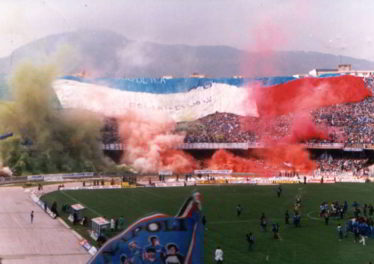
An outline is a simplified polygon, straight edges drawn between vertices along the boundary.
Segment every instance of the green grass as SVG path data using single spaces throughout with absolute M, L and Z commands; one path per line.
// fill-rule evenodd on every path
M 207 218 L 207 230 L 204 237 L 204 263 L 212 263 L 212 254 L 216 246 L 220 245 L 224 251 L 225 264 L 255 263 L 298 264 L 318 264 L 367 263 L 374 260 L 374 239 L 368 239 L 366 247 L 353 243 L 353 237 L 350 233 L 348 237 L 339 243 L 337 237 L 336 226 L 339 221 L 331 220 L 328 227 L 318 216 L 319 206 L 322 201 L 348 201 L 349 205 L 355 200 L 361 204 L 368 203 L 374 203 L 374 184 L 353 184 L 315 185 L 284 185 L 281 198 L 276 198 L 276 186 L 247 186 L 243 185 L 229 186 L 211 186 L 172 188 L 138 188 L 134 189 L 86 191 L 63 191 L 51 193 L 41 198 L 50 204 L 57 200 L 59 210 L 64 203 L 71 204 L 78 202 L 87 206 L 86 215 L 95 218 L 98 214 L 107 217 L 115 217 L 124 216 L 128 224 L 141 217 L 156 212 L 166 213 L 172 215 L 176 214 L 186 197 L 196 190 L 203 194 L 203 211 Z M 287 208 L 291 214 L 295 198 L 298 194 L 302 194 L 301 228 L 284 225 L 284 213 Z M 259 219 L 263 211 L 268 218 L 269 222 L 276 222 L 281 225 L 280 232 L 282 240 L 273 240 L 271 231 L 264 233 L 260 231 Z M 248 252 L 245 234 L 250 231 L 254 232 L 256 239 L 256 244 L 253 252 Z M 244 210 L 239 219 L 236 215 L 236 206 L 240 203 Z M 78 226 L 77 231 L 87 237 L 87 230 Z M 342 225 L 353 214 L 350 210 Z M 264 260 L 269 256 L 269 261 Z

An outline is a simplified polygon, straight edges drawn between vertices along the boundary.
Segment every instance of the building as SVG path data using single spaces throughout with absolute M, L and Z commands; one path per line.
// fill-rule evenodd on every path
M 171 75 L 165 75 L 160 78 L 164 79 L 171 79 L 175 78 Z
M 206 75 L 197 73 L 193 73 L 188 77 L 193 78 L 206 78 Z
M 310 71 L 309 71 L 308 75 L 314 77 L 325 77 L 330 76 L 347 75 L 345 74 L 361 77 L 369 77 L 374 76 L 374 70 L 352 70 L 352 65 L 350 64 L 340 64 L 337 69 L 323 69 L 325 68 L 318 69 L 314 69 Z
M 352 71 L 352 65 L 350 64 L 342 64 L 338 65 L 338 71 L 341 72 L 347 72 Z
M 338 69 L 332 69 L 323 68 L 319 69 L 314 69 L 310 71 L 309 71 L 308 75 L 314 77 L 320 77 L 321 75 L 332 74 L 339 74 Z

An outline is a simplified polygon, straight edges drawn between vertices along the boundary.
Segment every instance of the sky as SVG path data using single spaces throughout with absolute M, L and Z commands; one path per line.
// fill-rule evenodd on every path
M 86 29 L 106 29 L 114 31 L 134 40 L 171 44 L 206 45 L 227 45 L 242 49 L 256 51 L 265 49 L 280 50 L 295 50 L 314 51 L 344 55 L 374 60 L 374 0 L 247 0 L 84 0 L 0 0 L 0 57 L 8 56 L 15 49 L 34 40 L 51 34 Z

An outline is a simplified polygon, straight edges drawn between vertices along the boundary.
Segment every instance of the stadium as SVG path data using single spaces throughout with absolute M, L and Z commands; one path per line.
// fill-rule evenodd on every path
M 0 166 L 0 264 L 252 264 L 374 264 L 374 40 L 372 30 L 374 1 L 243 1 L 213 0 L 183 1 L 148 0 L 126 1 L 18 1 L 2 0 L 0 6 Z
M 70 211 L 62 208 L 74 204 L 84 205 L 84 217 L 96 222 L 98 217 L 104 217 L 104 225 L 109 226 L 112 218 L 128 224 L 154 210 L 173 215 L 188 194 L 198 190 L 204 197 L 204 214 L 208 220 L 204 234 L 204 263 L 209 263 L 217 245 L 223 247 L 230 264 L 246 262 L 247 246 L 244 236 L 250 232 L 256 233 L 256 249 L 251 256 L 253 264 L 271 261 L 275 263 L 353 263 L 352 255 L 361 251 L 363 262 L 371 255 L 363 249 L 350 247 L 354 232 L 346 227 L 353 217 L 372 230 L 371 213 L 367 212 L 372 207 L 370 197 L 373 187 L 369 182 L 373 180 L 373 162 L 374 140 L 372 136 L 373 89 L 371 77 L 357 77 L 343 72 L 333 76 L 296 78 L 286 77 L 255 79 L 219 79 L 197 78 L 183 79 L 91 80 L 69 76 L 55 82 L 54 88 L 63 108 L 70 109 L 80 107 L 103 114 L 105 118 L 105 125 L 102 129 L 102 148 L 104 153 L 119 164 L 129 163 L 136 176 L 107 178 L 86 178 L 81 185 L 70 187 L 61 186 L 60 190 L 41 197 L 41 206 L 57 203 L 61 208 L 58 212 L 82 237 L 82 245 L 88 249 L 103 247 L 98 252 L 105 255 L 108 249 L 98 236 L 93 235 L 92 224 L 73 224 Z M 131 159 L 126 152 L 133 152 L 138 145 L 131 145 L 137 139 L 122 129 L 133 129 L 140 133 L 145 129 L 153 131 L 155 124 L 158 128 L 162 122 L 167 124 L 165 128 L 155 131 L 153 135 L 144 134 L 151 144 L 142 145 L 142 152 Z M 118 108 L 128 106 L 136 107 L 143 111 L 149 111 L 147 102 L 154 111 L 167 111 L 173 118 L 165 118 L 159 114 L 150 114 L 151 119 L 120 117 Z M 340 218 L 329 208 L 327 217 L 319 208 L 319 204 L 329 200 L 332 207 L 347 202 L 359 201 L 362 219 L 355 217 L 357 208 L 349 203 L 349 210 Z M 261 214 L 266 215 L 269 224 L 281 224 L 281 234 L 275 244 L 258 223 Z M 338 224 L 345 225 L 344 234 L 347 238 L 336 244 L 336 228 Z M 103 231 L 109 242 L 118 237 L 121 227 Z M 160 136 L 178 135 L 165 146 L 154 139 Z M 154 163 L 153 157 L 148 156 L 155 144 L 158 148 L 158 162 Z M 276 95 L 274 104 L 261 100 L 263 94 L 256 89 L 264 89 L 267 100 Z M 162 157 L 165 152 L 167 157 L 175 156 L 188 161 L 187 165 L 176 158 L 170 163 Z M 284 224 L 284 213 L 287 209 L 290 213 L 293 224 Z M 301 231 L 298 230 L 297 215 L 302 215 Z M 303 200 L 302 210 L 296 209 L 297 199 Z M 115 188 L 135 186 L 135 177 L 138 188 L 121 190 Z M 238 203 L 243 209 L 243 214 L 235 215 Z M 279 183 L 283 185 L 282 193 L 276 198 Z M 134 126 L 123 125 L 124 120 L 130 123 L 135 122 Z M 78 89 L 89 87 L 89 94 Z M 287 98 L 278 97 L 281 89 Z M 108 99 L 104 97 L 112 93 L 117 93 Z M 327 252 L 339 251 L 339 256 Z M 179 93 L 183 93 L 183 99 L 178 99 Z M 288 255 L 283 252 L 292 252 L 297 255 Z M 302 101 L 306 96 L 314 99 Z M 183 111 L 188 106 L 195 109 Z M 105 104 L 105 100 L 110 100 L 112 104 Z M 330 225 L 322 224 L 330 219 Z M 105 89 L 105 93 L 100 94 L 100 89 Z M 132 115 L 143 115 L 136 113 L 132 110 Z M 366 237 L 371 237 L 371 230 Z M 317 247 L 319 254 L 314 254 Z
M 305 169 L 310 174 L 325 174 L 326 178 L 338 175 L 370 176 L 373 152 L 372 123 L 372 78 L 352 77 L 346 71 L 331 77 L 319 76 L 320 83 L 307 83 L 309 79 L 296 79 L 292 76 L 255 79 L 232 78 L 222 79 L 195 78 L 185 79 L 109 79 L 87 80 L 76 77 L 68 77 L 55 83 L 55 90 L 63 108 L 74 108 L 81 107 L 104 114 L 107 118 L 102 132 L 104 151 L 117 162 L 121 161 L 126 148 L 123 144 L 124 139 L 120 134 L 120 112 L 139 111 L 167 112 L 175 123 L 175 127 L 167 131 L 161 131 L 160 134 L 183 134 L 185 138 L 178 144 L 174 142 L 172 148 L 185 151 L 200 161 L 197 169 L 214 169 L 231 170 L 236 173 L 261 173 L 258 168 L 263 167 L 265 152 L 260 154 L 261 150 L 277 147 L 280 140 L 286 145 L 298 145 L 307 150 L 310 157 L 316 163 L 312 169 Z M 269 165 L 266 176 L 271 171 L 272 177 L 287 173 L 303 172 L 304 164 L 291 164 L 290 160 L 284 159 Z M 201 161 L 211 159 L 219 149 L 227 150 L 231 160 L 226 163 L 201 165 Z M 277 90 L 289 94 L 294 87 L 306 87 L 293 92 L 293 98 L 282 98 L 283 102 L 277 102 Z M 253 161 L 245 166 L 235 166 L 235 157 L 250 159 L 242 161 Z M 262 89 L 274 96 L 268 101 L 259 98 Z M 157 173 L 162 170 L 167 170 L 168 166 L 162 166 L 147 172 Z M 327 84 L 326 91 L 312 92 Z M 313 103 L 301 98 L 316 97 Z M 327 94 L 332 100 L 324 100 Z M 304 126 L 307 131 L 303 131 L 300 126 Z M 104 90 L 106 95 L 100 95 Z M 298 105 L 294 100 L 300 100 Z
M 356 228 L 370 249 L 374 232 L 372 218 L 374 212 L 370 195 L 374 176 L 373 97 L 374 82 L 369 71 L 357 72 L 343 71 L 319 76 L 290 76 L 259 78 L 207 78 L 203 76 L 194 76 L 190 78 L 126 79 L 103 78 L 97 79 L 74 75 L 38 81 L 42 84 L 33 91 L 37 94 L 51 83 L 52 92 L 41 105 L 47 114 L 47 123 L 36 115 L 23 123 L 31 128 L 4 134 L 2 143 L 19 145 L 24 154 L 8 161 L 10 166 L 5 175 L 21 167 L 22 176 L 2 177 L 2 184 L 15 184 L 26 181 L 32 199 L 50 218 L 62 220 L 68 228 L 74 230 L 80 244 L 92 257 L 88 263 L 118 263 L 131 255 L 131 263 L 152 263 L 156 261 L 152 250 L 138 248 L 130 243 L 149 243 L 151 232 L 164 244 L 176 235 L 162 233 L 189 230 L 194 222 L 199 234 L 184 234 L 185 240 L 178 239 L 176 252 L 186 252 L 191 248 L 192 263 L 210 263 L 218 246 L 224 250 L 227 263 L 246 263 L 249 256 L 253 263 L 354 263 L 357 257 L 364 262 L 374 256 L 364 247 L 352 247 L 353 241 L 361 245 L 355 235 Z M 41 135 L 45 125 L 52 127 L 52 134 L 61 137 L 67 147 L 48 150 L 49 159 L 39 159 L 51 143 L 58 144 L 33 134 L 32 125 L 36 119 L 43 127 L 35 130 Z M 194 211 L 182 211 L 189 207 L 188 202 L 179 210 L 187 197 L 197 192 L 203 196 L 201 212 L 199 199 L 192 198 Z M 103 152 L 110 168 L 95 167 Z M 204 216 L 204 227 L 200 220 L 192 222 L 195 210 Z M 342 226 L 342 238 L 337 240 L 336 227 Z M 256 238 L 248 247 L 248 235 L 253 233 Z M 23 74 L 35 71 L 33 67 L 27 67 Z M 179 219 L 179 228 L 169 226 Z M 65 158 L 61 152 L 72 154 L 71 159 Z M 187 253 L 181 253 L 180 259 L 189 258 Z M 183 214 L 192 215 L 184 222 Z M 103 122 L 96 126 L 96 116 Z M 72 140 L 62 134 L 68 132 Z M 62 123 L 53 123 L 51 117 Z M 164 254 L 160 263 L 168 258 Z M 151 222 L 144 227 L 144 221 Z M 10 141 L 15 137 L 21 140 Z

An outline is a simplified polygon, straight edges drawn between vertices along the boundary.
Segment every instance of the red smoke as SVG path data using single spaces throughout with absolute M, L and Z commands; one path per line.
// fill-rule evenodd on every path
M 266 162 L 275 166 L 285 165 L 288 170 L 298 170 L 307 172 L 315 169 L 315 163 L 310 160 L 308 152 L 298 143 L 314 139 L 328 139 L 328 132 L 326 127 L 317 127 L 310 116 L 309 111 L 326 106 L 361 101 L 366 97 L 372 95 L 371 91 L 367 88 L 361 78 L 346 75 L 346 76 L 326 78 L 307 78 L 295 80 L 282 84 L 269 87 L 254 87 L 257 107 L 261 119 L 266 120 L 259 126 L 253 126 L 253 123 L 247 123 L 247 128 L 255 131 L 260 134 L 270 134 L 270 138 L 262 138 L 266 149 L 258 151 L 259 156 L 263 158 Z M 278 133 L 275 126 L 279 126 L 279 119 L 282 114 L 289 123 L 285 125 L 291 128 L 283 138 L 279 139 Z M 276 137 L 277 141 L 273 140 Z
M 320 139 L 318 140 L 328 139 L 328 133 L 326 128 L 322 129 L 323 128 L 318 128 L 313 122 L 309 115 L 304 114 L 299 116 L 295 118 L 294 119 L 292 124 L 291 133 L 290 135 L 284 138 L 284 143 L 294 144 L 302 142 L 313 139 Z
M 315 162 L 309 159 L 309 154 L 301 145 L 293 144 L 281 144 L 267 148 L 259 149 L 255 151 L 255 157 L 239 157 L 228 151 L 222 150 L 216 151 L 211 158 L 206 162 L 206 166 L 211 169 L 222 170 L 232 170 L 235 172 L 250 172 L 258 174 L 257 176 L 268 177 L 273 176 L 282 170 L 308 172 L 316 168 Z
M 371 91 L 365 86 L 364 81 L 360 78 L 348 75 L 328 78 L 304 78 L 269 87 L 265 87 L 255 88 L 255 96 L 258 112 L 261 117 L 270 116 L 277 116 L 286 114 L 311 110 L 326 106 L 351 102 L 358 102 L 369 96 L 372 96 Z
M 315 169 L 316 165 L 314 161 L 310 160 L 308 151 L 305 150 L 302 146 L 298 144 L 279 143 L 273 146 L 268 146 L 267 148 L 258 151 L 258 155 L 267 163 L 273 165 L 271 166 L 277 167 L 281 170 L 288 170 L 297 171 L 308 172 Z
M 284 37 L 284 33 L 281 28 L 274 24 L 273 22 L 267 19 L 260 25 L 262 26 L 256 28 L 252 34 L 255 38 L 255 42 L 253 46 L 248 49 L 254 51 L 254 53 L 247 57 L 246 65 L 244 70 L 244 74 L 248 76 L 275 76 L 279 74 L 279 69 L 274 65 L 278 65 L 277 60 L 275 49 L 282 47 L 286 43 L 286 39 Z
M 351 76 L 343 76 L 328 78 L 310 78 L 300 79 L 286 83 L 269 87 L 254 87 L 258 112 L 260 116 L 258 120 L 244 119 L 243 128 L 254 132 L 258 135 L 262 135 L 262 143 L 265 147 L 255 151 L 256 159 L 252 157 L 242 158 L 224 150 L 217 151 L 207 163 L 210 168 L 221 169 L 230 169 L 236 172 L 254 172 L 266 176 L 275 174 L 280 170 L 310 172 L 316 168 L 315 162 L 310 160 L 309 153 L 299 143 L 314 139 L 328 139 L 328 132 L 326 127 L 317 127 L 310 116 L 309 111 L 325 106 L 361 101 L 366 97 L 372 95 L 371 91 L 366 88 L 363 79 Z
M 183 151 L 174 149 L 168 149 L 164 151 L 160 154 L 161 160 L 161 167 L 158 169 L 169 169 L 173 171 L 175 173 L 188 173 L 198 168 L 196 161 L 192 156 Z
M 258 77 L 261 76 L 278 76 L 280 71 L 279 65 L 282 65 L 282 55 L 276 51 L 278 50 L 287 49 L 287 43 L 290 38 L 284 26 L 280 25 L 286 16 L 281 15 L 278 19 L 273 12 L 269 10 L 269 14 L 265 13 L 258 17 L 255 25 L 253 25 L 248 33 L 252 37 L 247 49 L 250 53 L 243 62 L 241 73 L 246 76 Z
M 270 87 L 254 87 L 257 106 L 260 117 L 247 122 L 245 128 L 253 131 L 258 135 L 262 135 L 262 143 L 265 148 L 254 151 L 254 156 L 240 157 L 236 156 L 230 152 L 222 150 L 215 152 L 211 159 L 205 162 L 205 166 L 211 169 L 228 169 L 237 172 L 253 172 L 263 176 L 271 176 L 282 170 L 309 172 L 316 168 L 316 163 L 309 159 L 309 154 L 299 143 L 312 139 L 328 139 L 328 130 L 324 127 L 317 127 L 310 116 L 309 111 L 324 106 L 360 101 L 371 94 L 360 78 L 349 76 L 319 79 L 309 78 L 292 81 L 287 83 Z M 188 154 L 174 148 L 183 143 L 184 135 L 174 133 L 176 125 L 172 119 L 163 115 L 152 114 L 147 116 L 136 113 L 128 113 L 119 119 L 119 132 L 125 147 L 125 153 L 122 160 L 141 172 L 156 172 L 160 170 L 171 170 L 176 173 L 183 173 L 190 172 L 199 167 L 195 159 Z
M 221 149 L 221 150 L 216 151 L 211 158 L 206 162 L 206 166 L 211 169 L 216 170 L 232 170 L 235 172 L 252 172 L 257 171 L 257 170 L 260 166 L 261 165 L 257 164 L 255 160 L 252 160 L 236 156 L 232 153 Z
M 176 124 L 172 119 L 164 115 L 154 113 L 146 116 L 139 113 L 130 112 L 118 119 L 120 137 L 125 147 L 123 161 L 136 169 L 137 171 L 145 173 L 150 172 L 157 172 L 160 170 L 171 170 L 176 173 L 183 173 L 190 172 L 196 168 L 196 162 L 193 157 L 184 152 L 179 150 L 175 150 L 176 147 L 183 143 L 184 135 L 174 133 Z

